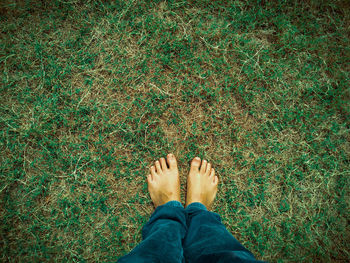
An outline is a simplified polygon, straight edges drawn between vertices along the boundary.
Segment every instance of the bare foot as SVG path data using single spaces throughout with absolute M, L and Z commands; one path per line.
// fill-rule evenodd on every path
M 199 157 L 195 157 L 192 161 L 190 170 L 187 181 L 186 207 L 190 204 L 194 202 L 199 202 L 205 205 L 207 208 L 209 210 L 215 198 L 217 192 L 218 178 L 215 174 L 214 168 L 211 168 L 211 164 L 204 160 L 201 163 L 201 159 Z
M 147 175 L 148 188 L 150 195 L 155 207 L 157 207 L 171 201 L 175 200 L 181 202 L 180 195 L 180 182 L 179 175 L 176 158 L 173 154 L 167 154 L 167 160 L 161 158 L 155 162 L 155 165 L 150 168 L 150 173 L 151 174 Z

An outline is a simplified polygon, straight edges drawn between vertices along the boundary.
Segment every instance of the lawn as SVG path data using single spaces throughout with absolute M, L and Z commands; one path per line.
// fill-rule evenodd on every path
M 288 0 L 196 1 L 79 1 L 19 1 L 3 0 L 0 5 L 1 32 L 0 45 L 0 151 L 0 262 L 111 262 L 128 252 L 141 241 L 141 230 L 154 209 L 148 193 L 145 177 L 152 162 L 170 152 L 174 153 L 179 161 L 184 200 L 186 177 L 191 159 L 196 156 L 210 160 L 219 176 L 219 191 L 212 211 L 219 213 L 227 229 L 259 259 L 274 262 L 348 262 L 350 255 L 350 181 L 349 177 L 350 143 L 350 5 L 349 1 Z

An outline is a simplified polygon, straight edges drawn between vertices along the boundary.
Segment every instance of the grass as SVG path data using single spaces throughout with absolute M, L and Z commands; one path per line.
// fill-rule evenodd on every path
M 260 259 L 276 262 L 344 262 L 350 259 L 349 198 L 349 140 L 350 58 L 349 3 L 345 1 L 147 1 L 8 1 L 1 2 L 0 97 L 1 156 L 0 193 L 0 257 L 2 262 L 63 262 L 111 262 L 131 250 L 141 239 L 141 229 L 153 210 L 145 179 L 147 170 L 154 160 L 172 151 L 179 159 L 183 190 L 190 160 L 197 155 L 212 162 L 220 178 L 220 185 L 214 211 L 220 214 L 228 230 Z

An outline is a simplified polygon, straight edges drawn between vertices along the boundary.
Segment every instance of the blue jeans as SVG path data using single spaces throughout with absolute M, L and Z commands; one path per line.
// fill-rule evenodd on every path
M 141 262 L 164 262 L 169 263 L 174 262 L 194 262 L 198 263 L 215 262 L 257 262 L 251 252 L 243 246 L 230 234 L 222 223 L 219 215 L 215 213 L 208 211 L 204 205 L 200 203 L 192 203 L 185 209 L 179 201 L 171 201 L 156 208 L 150 219 L 143 228 L 142 233 L 143 241 L 138 245 L 128 254 L 119 259 L 117 263 L 132 262 L 138 263 Z

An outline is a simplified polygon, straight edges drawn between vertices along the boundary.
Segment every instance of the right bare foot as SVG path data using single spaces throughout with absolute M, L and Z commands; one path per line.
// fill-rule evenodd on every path
M 195 202 L 199 202 L 206 206 L 208 210 L 209 210 L 215 198 L 217 192 L 218 178 L 215 174 L 214 168 L 211 168 L 211 164 L 204 160 L 201 163 L 201 159 L 199 157 L 195 157 L 192 161 L 190 171 L 187 180 L 186 208 L 190 204 Z
M 150 195 L 155 207 L 157 207 L 166 203 L 169 201 L 177 201 L 181 202 L 180 195 L 180 182 L 179 175 L 176 158 L 173 154 L 168 154 L 167 159 L 161 158 L 155 162 L 155 165 L 150 168 L 150 173 L 151 174 L 147 175 L 148 188 Z

